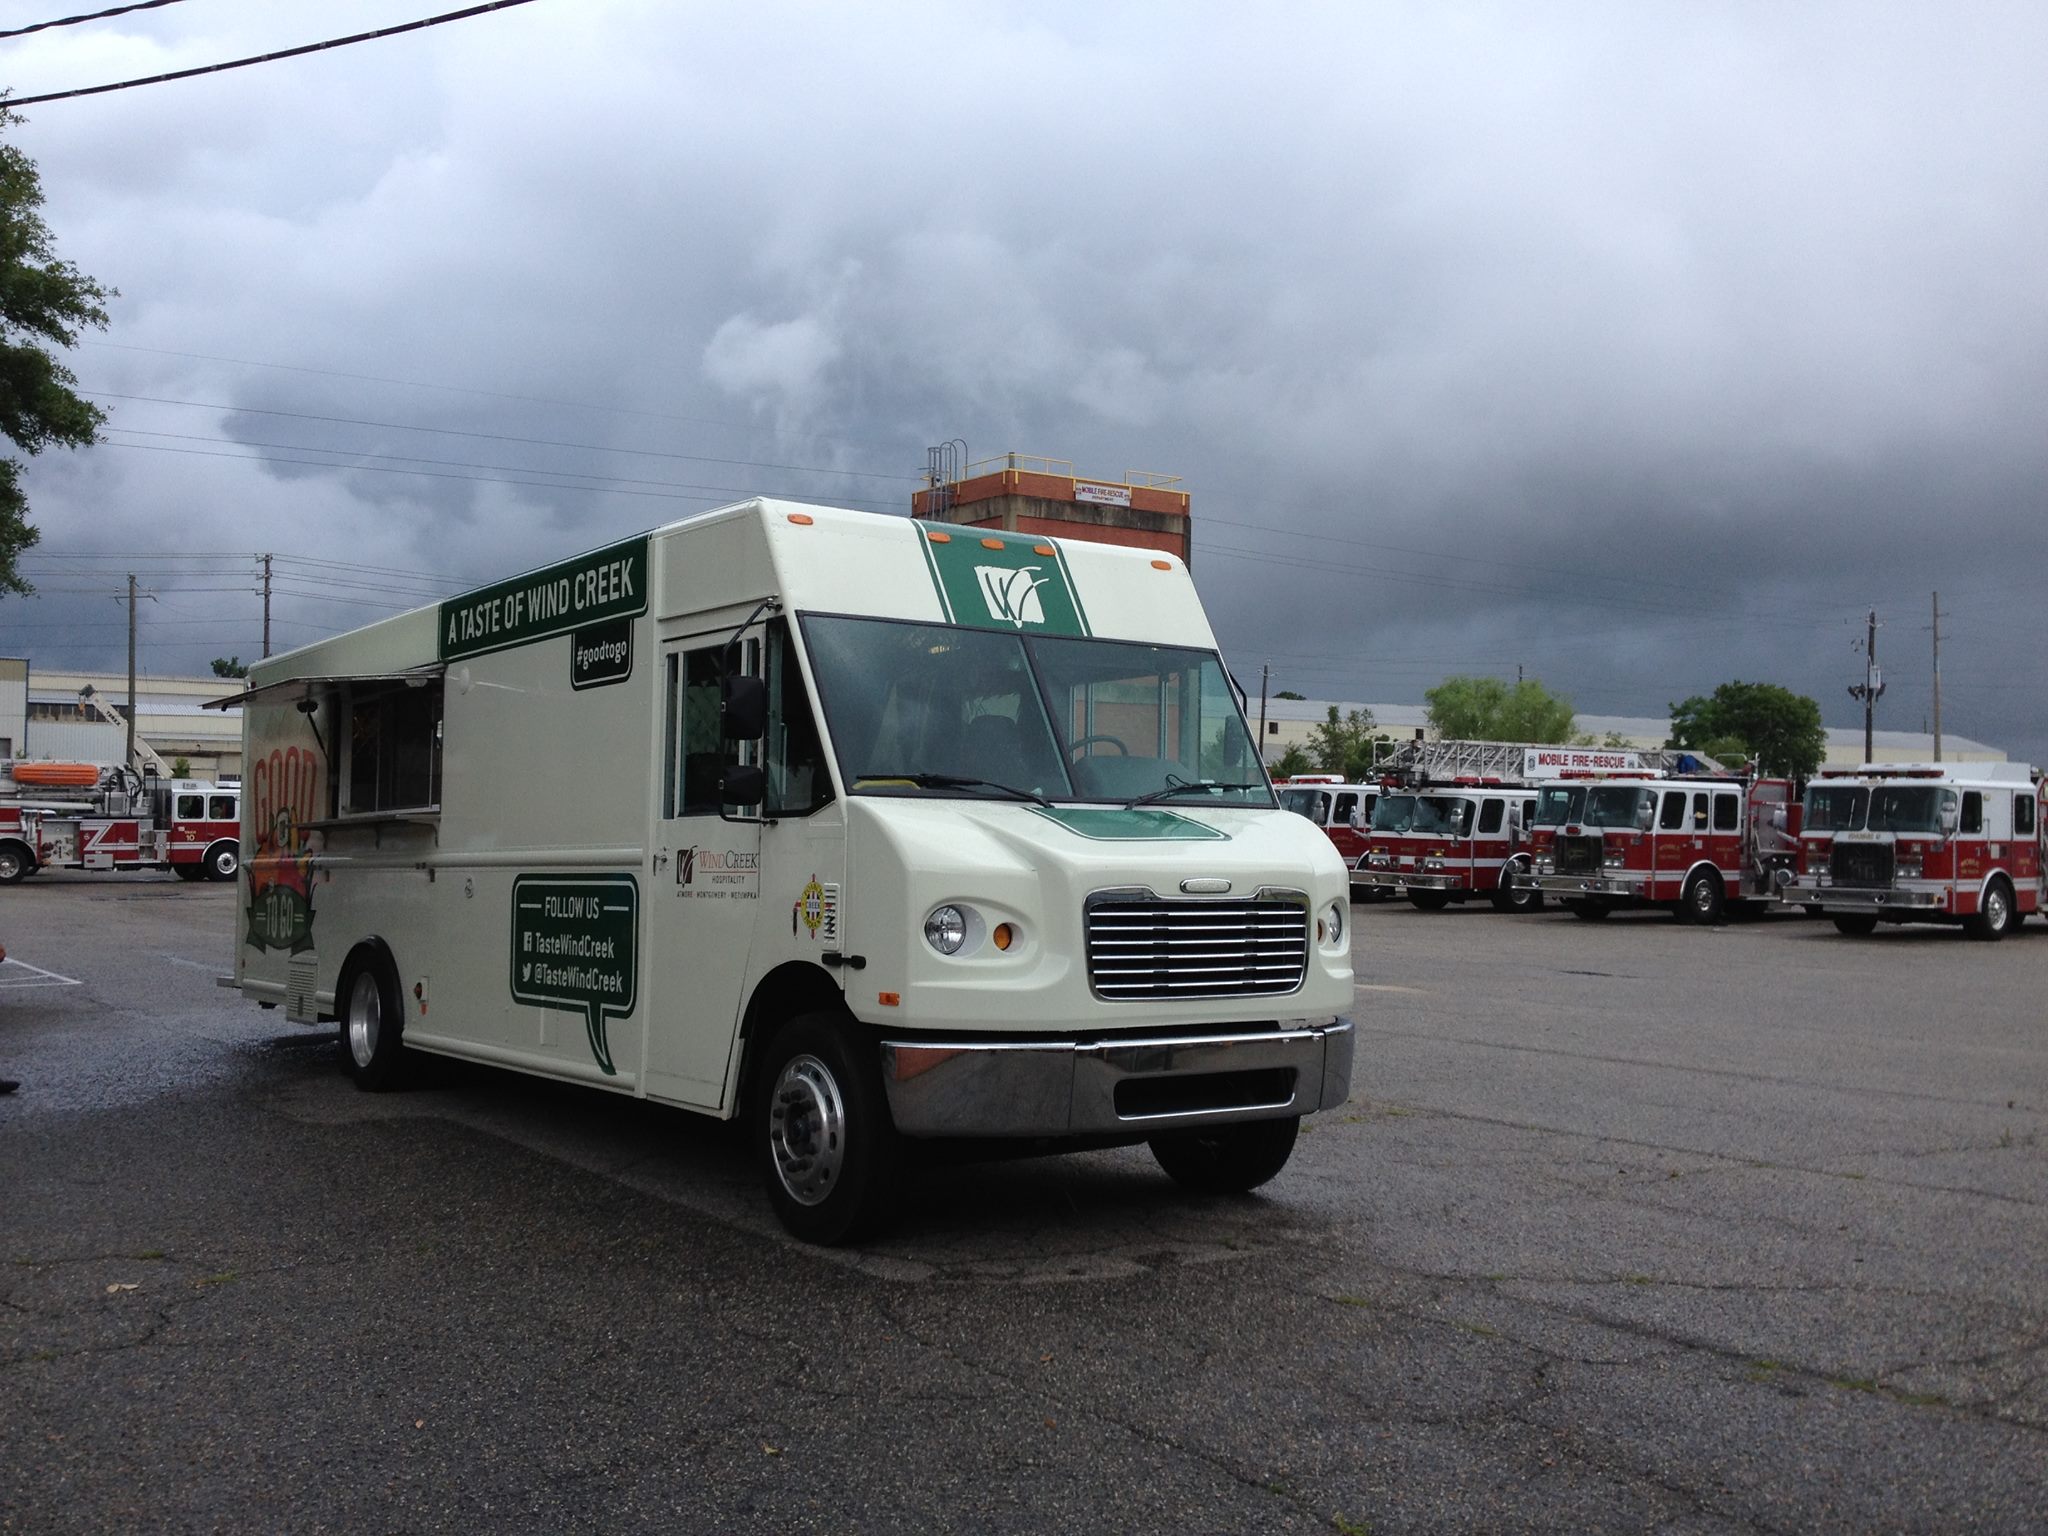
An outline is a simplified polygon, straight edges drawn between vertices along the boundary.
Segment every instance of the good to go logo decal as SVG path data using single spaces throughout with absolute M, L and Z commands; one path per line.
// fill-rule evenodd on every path
M 1089 626 L 1064 555 L 1056 542 L 1038 536 L 912 523 L 947 621 L 960 626 L 1073 636 L 1088 636 Z

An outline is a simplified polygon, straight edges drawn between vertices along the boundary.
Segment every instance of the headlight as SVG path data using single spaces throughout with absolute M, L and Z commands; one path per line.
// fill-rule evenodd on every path
M 1317 920 L 1317 942 L 1335 947 L 1342 939 L 1344 930 L 1344 919 L 1345 903 L 1333 902 L 1320 913 Z
M 925 920 L 924 931 L 927 940 L 935 950 L 945 955 L 957 954 L 967 939 L 967 921 L 961 909 L 952 905 L 941 905 L 933 910 Z
M 1391 862 L 1391 856 L 1384 850 L 1374 850 L 1369 855 L 1370 862 L 1377 867 L 1387 867 Z
M 1440 872 L 1444 867 L 1444 861 L 1439 857 L 1431 856 L 1423 860 L 1423 869 L 1431 872 Z
M 1624 866 L 1624 856 L 1620 854 L 1608 854 L 1603 856 L 1603 867 L 1610 869 L 1618 869 Z
M 1537 858 L 1533 861 L 1536 873 L 1547 874 L 1554 872 L 1554 859 L 1548 855 Z
M 1897 874 L 1909 878 L 1920 878 L 1924 865 L 1924 850 L 1917 846 L 1899 848 L 1897 858 Z

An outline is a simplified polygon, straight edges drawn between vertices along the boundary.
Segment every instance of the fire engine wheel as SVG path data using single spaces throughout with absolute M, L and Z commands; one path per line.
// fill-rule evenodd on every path
M 24 846 L 18 842 L 0 843 L 0 884 L 15 884 L 25 878 L 34 869 L 34 861 Z
M 206 878 L 216 881 L 229 881 L 235 878 L 239 865 L 239 851 L 235 844 L 221 843 L 209 850 L 204 861 Z
M 2016 908 L 2012 889 L 2002 877 L 1993 879 L 1985 889 L 1978 912 L 1965 920 L 1965 929 L 1970 938 L 1986 942 L 1995 942 L 2003 938 L 2015 926 Z
M 1278 1119 L 1241 1122 L 1164 1133 L 1149 1139 L 1150 1150 L 1165 1173 L 1183 1187 L 1205 1194 L 1243 1194 L 1267 1182 L 1280 1172 L 1290 1157 L 1300 1127 L 1299 1116 Z
M 1613 910 L 1606 902 L 1592 899 L 1574 899 L 1564 901 L 1562 905 L 1577 918 L 1592 920 L 1606 919 Z
M 1724 910 L 1724 896 L 1719 878 L 1704 870 L 1693 875 L 1685 884 L 1676 912 L 1679 922 L 1709 926 L 1722 920 Z
M 1451 901 L 1450 892 L 1442 890 L 1417 888 L 1409 890 L 1407 896 L 1412 905 L 1422 911 L 1441 911 L 1448 907 Z
M 1833 924 L 1841 934 L 1853 936 L 1868 936 L 1874 932 L 1878 923 L 1877 916 L 1869 914 L 1843 914 L 1833 917 Z
M 1526 913 L 1539 910 L 1543 904 L 1544 893 L 1539 889 L 1515 886 L 1511 882 L 1511 870 L 1503 869 L 1499 883 L 1489 897 L 1495 910 L 1506 913 Z
M 857 1047 L 849 1037 L 850 1021 L 831 1013 L 812 1013 L 790 1019 L 769 1038 L 759 1071 L 755 1131 L 766 1187 L 779 1219 L 792 1234 L 806 1241 L 830 1246 L 854 1242 L 873 1232 L 887 1216 L 901 1152 L 872 1046 Z
M 352 954 L 345 964 L 337 991 L 339 1044 L 343 1065 L 358 1087 L 367 1091 L 386 1091 L 397 1086 L 402 1068 L 402 1035 L 404 1014 L 397 979 L 382 948 L 365 945 Z

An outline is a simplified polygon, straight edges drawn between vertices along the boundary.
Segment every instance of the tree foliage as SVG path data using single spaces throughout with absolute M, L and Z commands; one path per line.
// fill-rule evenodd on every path
M 44 199 L 36 166 L 17 146 L 0 140 L 0 432 L 30 456 L 51 445 L 79 447 L 95 442 L 105 413 L 76 393 L 77 378 L 54 357 L 52 349 L 74 347 L 84 327 L 106 328 L 106 302 L 116 295 L 56 256 L 54 240 L 40 213 Z M 18 569 L 18 557 L 40 537 L 27 518 L 28 502 L 21 485 L 21 460 L 0 459 L 0 594 L 31 591 Z M 22 121 L 0 102 L 0 135 Z
M 1811 775 L 1824 758 L 1826 737 L 1817 701 L 1777 685 L 1736 681 L 1719 685 L 1711 696 L 1694 696 L 1671 706 L 1672 730 L 1669 746 L 1702 752 L 1726 760 L 1732 756 L 1753 758 L 1765 771 L 1801 778 Z
M 1298 745 L 1290 745 L 1277 761 L 1271 765 L 1271 774 L 1275 779 L 1288 778 L 1314 771 L 1314 763 L 1305 751 Z
M 1274 694 L 1275 698 L 1281 700 L 1305 700 L 1306 695 L 1292 690 L 1281 690 Z
M 211 664 L 212 671 L 215 676 L 223 678 L 246 678 L 249 670 L 247 664 L 241 663 L 238 655 L 224 658 L 220 657 L 214 658 Z
M 1307 752 L 1317 772 L 1342 774 L 1347 781 L 1356 782 L 1370 778 L 1373 770 L 1377 742 L 1385 739 L 1383 733 L 1377 732 L 1371 711 L 1356 707 L 1341 717 L 1337 706 L 1330 705 L 1326 720 L 1311 729 Z
M 1572 741 L 1576 719 L 1569 700 L 1551 693 L 1538 681 L 1530 678 L 1511 685 L 1493 677 L 1451 676 L 1425 694 L 1430 724 L 1442 738 L 1547 744 Z

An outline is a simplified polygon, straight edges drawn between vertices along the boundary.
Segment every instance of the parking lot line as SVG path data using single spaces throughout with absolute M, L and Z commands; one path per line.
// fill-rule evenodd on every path
M 83 984 L 77 979 L 66 977 L 12 958 L 0 963 L 0 989 L 24 989 L 38 987 L 70 986 Z M 28 978 L 16 979 L 5 975 L 9 968 L 17 968 L 30 974 Z

